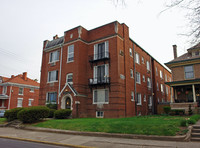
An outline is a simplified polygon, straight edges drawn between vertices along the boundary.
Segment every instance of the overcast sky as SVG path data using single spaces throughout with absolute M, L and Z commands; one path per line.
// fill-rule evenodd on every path
M 112 0 L 0 0 L 0 75 L 8 77 L 22 73 L 26 71 L 28 72 L 28 77 L 34 79 L 40 79 L 40 73 L 43 43 L 44 40 L 52 40 L 54 35 L 63 36 L 65 31 L 80 25 L 89 30 L 116 20 L 129 26 L 129 33 L 131 38 L 162 64 L 163 64 L 173 59 L 172 45 L 176 44 L 178 48 L 178 55 L 183 54 L 189 46 L 187 38 L 186 38 L 177 34 L 183 33 L 186 29 L 185 16 L 184 18 L 185 12 L 175 9 L 170 10 L 159 15 L 160 12 L 165 9 L 165 0 L 126 0 L 126 6 L 120 4 L 115 5 Z

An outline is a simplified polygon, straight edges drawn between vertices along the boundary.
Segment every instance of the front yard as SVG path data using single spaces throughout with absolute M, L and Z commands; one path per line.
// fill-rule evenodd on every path
M 116 119 L 108 119 L 86 118 L 73 119 L 55 120 L 49 120 L 42 122 L 34 124 L 31 126 L 49 128 L 68 130 L 81 131 L 97 132 L 114 133 L 134 134 L 151 135 L 157 135 L 172 136 L 182 133 L 186 132 L 186 128 L 181 128 L 180 125 L 180 121 L 184 119 L 185 119 L 185 117 L 175 116 L 143 116 L 139 117 L 120 118 Z
M 7 120 L 4 118 L 0 118 L 0 124 L 5 124 L 3 123 Z

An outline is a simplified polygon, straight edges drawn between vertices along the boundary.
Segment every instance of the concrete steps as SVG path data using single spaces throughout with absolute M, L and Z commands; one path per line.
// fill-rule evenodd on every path
M 16 120 L 9 122 L 7 125 L 7 126 L 12 127 L 18 128 L 22 123 L 22 122 L 18 120 Z
M 189 140 L 194 141 L 200 142 L 200 125 L 193 125 L 193 127 L 191 135 L 191 139 Z

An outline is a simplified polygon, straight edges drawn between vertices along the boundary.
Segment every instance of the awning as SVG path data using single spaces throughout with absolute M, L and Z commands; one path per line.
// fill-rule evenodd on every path
M 8 96 L 3 94 L 0 94 L 0 99 L 8 99 Z

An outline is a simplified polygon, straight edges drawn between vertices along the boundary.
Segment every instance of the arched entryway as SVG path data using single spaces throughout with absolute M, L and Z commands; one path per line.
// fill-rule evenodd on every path
M 65 95 L 64 95 L 61 100 L 61 109 L 69 109 L 73 110 L 72 104 L 73 106 L 73 100 L 71 95 L 69 94 Z

